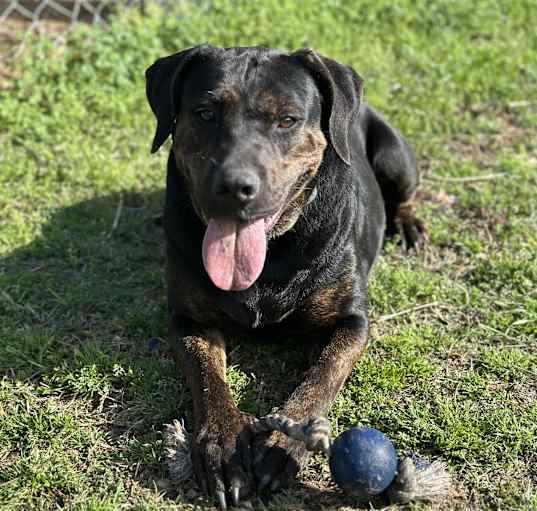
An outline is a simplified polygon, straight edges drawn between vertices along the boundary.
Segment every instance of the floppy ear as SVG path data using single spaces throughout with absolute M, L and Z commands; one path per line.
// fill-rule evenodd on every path
M 325 125 L 327 125 L 331 144 L 338 155 L 344 163 L 350 164 L 349 131 L 352 120 L 361 103 L 363 91 L 363 80 L 354 70 L 331 59 L 323 57 L 312 50 L 304 49 L 289 55 L 298 59 L 300 63 L 308 69 L 315 80 L 322 95 L 326 110 L 323 114 Z
M 179 93 L 179 84 L 188 66 L 205 50 L 212 48 L 208 45 L 200 45 L 157 60 L 145 71 L 146 81 L 146 93 L 149 104 L 157 119 L 157 127 L 150 153 L 155 153 L 170 135 L 172 131 L 178 105 L 176 103 Z

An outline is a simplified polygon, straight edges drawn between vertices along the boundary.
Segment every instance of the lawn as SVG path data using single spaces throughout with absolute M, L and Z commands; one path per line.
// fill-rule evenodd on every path
M 420 214 L 428 226 L 430 243 L 418 253 L 406 253 L 394 242 L 388 242 L 370 281 L 371 327 L 370 347 L 340 394 L 330 416 L 336 433 L 356 424 L 377 427 L 392 438 L 398 450 L 445 460 L 454 481 L 452 494 L 432 509 L 537 509 L 537 100 L 537 3 L 533 0 L 426 1 L 396 0 L 331 0 L 253 2 L 216 0 L 195 6 L 183 1 L 170 13 L 151 8 L 145 17 L 130 10 L 104 28 L 79 27 L 63 48 L 41 38 L 14 65 L 13 76 L 0 95 L 0 510 L 162 510 L 207 509 L 191 482 L 179 489 L 170 482 L 164 467 L 163 427 L 178 416 L 190 423 L 190 397 L 165 348 L 166 324 L 163 236 L 155 221 L 162 207 L 166 151 L 149 155 L 154 120 L 145 99 L 144 70 L 158 57 L 206 41 L 216 45 L 264 45 L 289 50 L 307 46 L 355 67 L 366 80 L 366 99 L 403 132 L 416 151 L 422 175 Z M 240 407 L 256 414 L 267 413 L 289 389 L 288 384 L 297 377 L 300 350 L 289 338 L 286 359 L 267 345 L 236 340 L 230 354 L 229 380 Z M 256 502 L 257 509 L 293 510 L 369 508 L 339 494 L 329 482 L 325 462 L 316 458 L 294 487 L 267 502 Z

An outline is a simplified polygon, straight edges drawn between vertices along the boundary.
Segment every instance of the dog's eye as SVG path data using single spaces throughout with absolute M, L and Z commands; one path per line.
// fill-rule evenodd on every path
M 297 120 L 290 116 L 284 116 L 279 120 L 278 124 L 278 128 L 287 129 L 291 127 L 295 124 L 296 121 Z
M 215 116 L 215 114 L 212 110 L 206 109 L 197 109 L 196 112 L 197 116 L 204 121 L 210 121 L 214 120 Z

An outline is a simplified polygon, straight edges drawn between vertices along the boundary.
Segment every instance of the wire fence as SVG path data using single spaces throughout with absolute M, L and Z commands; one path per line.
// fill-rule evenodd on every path
M 2 61 L 6 63 L 20 56 L 26 46 L 33 36 L 47 35 L 53 38 L 58 45 L 64 43 L 70 30 L 79 23 L 97 24 L 106 23 L 106 19 L 112 12 L 128 8 L 137 8 L 144 12 L 146 7 L 146 0 L 0 0 L 0 75 L 2 71 Z

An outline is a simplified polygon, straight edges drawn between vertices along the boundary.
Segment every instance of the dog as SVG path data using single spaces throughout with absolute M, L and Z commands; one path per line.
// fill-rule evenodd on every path
M 427 236 L 423 223 L 415 216 L 413 199 L 419 180 L 413 153 L 401 135 L 362 100 L 363 81 L 354 70 L 308 49 L 288 54 L 264 47 L 219 48 L 204 44 L 157 60 L 146 72 L 146 93 L 158 123 L 151 150 L 154 154 L 171 134 L 163 224 L 167 254 L 167 288 L 171 350 L 192 392 L 194 425 L 192 459 L 198 485 L 224 509 L 244 503 L 256 491 L 275 490 L 286 485 L 306 463 L 308 454 L 303 447 L 278 434 L 254 436 L 246 434 L 252 417 L 236 408 L 226 381 L 226 338 L 237 335 L 291 335 L 319 348 L 308 370 L 279 412 L 299 422 L 326 413 L 366 346 L 368 329 L 367 296 L 368 276 L 386 236 L 398 232 L 405 246 L 418 246 Z

